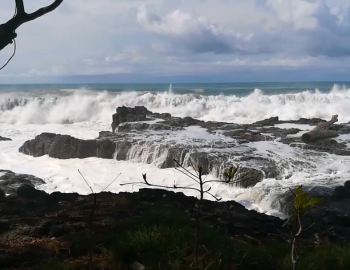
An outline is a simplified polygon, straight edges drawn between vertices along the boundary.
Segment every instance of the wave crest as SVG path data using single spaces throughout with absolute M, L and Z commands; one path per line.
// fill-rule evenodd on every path
M 152 93 L 148 92 L 126 92 L 120 93 L 88 91 L 73 91 L 64 95 L 59 94 L 38 96 L 28 95 L 24 98 L 22 93 L 0 94 L 0 123 L 20 124 L 73 123 L 91 121 L 111 122 L 113 113 L 118 106 L 144 106 L 152 111 L 161 113 L 166 112 L 179 117 L 189 116 L 208 121 L 219 121 L 241 123 L 250 123 L 277 115 L 283 120 L 299 119 L 301 117 L 309 118 L 314 117 L 328 118 L 334 114 L 338 114 L 341 122 L 350 121 L 350 89 L 342 88 L 336 85 L 327 93 L 322 93 L 318 90 L 289 94 L 266 95 L 259 89 L 255 89 L 253 93 L 244 97 L 238 97 L 234 95 L 215 95 L 207 96 L 197 93 L 180 95 L 169 92 Z

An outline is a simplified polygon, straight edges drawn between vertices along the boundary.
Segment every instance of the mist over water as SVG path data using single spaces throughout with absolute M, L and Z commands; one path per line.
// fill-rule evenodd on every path
M 156 179 L 158 184 L 172 184 L 175 180 L 188 185 L 188 179 L 173 169 L 159 169 L 156 164 L 142 164 L 139 159 L 125 162 L 92 158 L 81 160 L 59 160 L 46 157 L 35 158 L 18 153 L 18 149 L 25 141 L 45 132 L 68 134 L 85 140 L 97 137 L 99 131 L 110 130 L 112 115 L 118 106 L 144 106 L 150 111 L 162 113 L 170 113 L 174 116 L 183 117 L 187 116 L 208 121 L 219 121 L 237 123 L 251 123 L 277 115 L 282 120 L 295 120 L 301 117 L 307 118 L 318 117 L 328 119 L 334 114 L 339 114 L 339 123 L 350 122 L 350 90 L 345 84 L 335 85 L 328 83 L 309 84 L 260 84 L 182 85 L 172 84 L 171 88 L 167 85 L 141 85 L 133 86 L 93 85 L 82 87 L 71 85 L 8 86 L 0 84 L 0 136 L 12 138 L 12 142 L 0 142 L 0 169 L 9 169 L 15 172 L 32 174 L 44 179 L 47 184 L 38 188 L 48 191 L 77 192 L 84 194 L 89 193 L 76 170 L 80 169 L 89 175 L 89 179 L 97 190 L 113 179 L 117 174 L 121 173 L 120 182 L 139 181 L 141 173 L 146 173 Z M 266 179 L 251 189 L 242 189 L 220 184 L 213 187 L 214 192 L 225 200 L 236 199 L 249 208 L 277 215 L 278 211 L 274 208 L 273 201 L 289 187 L 301 184 L 325 186 L 333 186 L 341 184 L 350 178 L 350 158 L 323 153 L 317 156 L 305 155 L 305 151 L 275 142 L 259 142 L 250 144 L 262 154 L 273 158 L 280 164 L 287 163 L 291 160 L 306 161 L 313 166 L 303 169 L 286 166 L 285 178 L 281 180 Z M 108 189 L 113 192 L 126 191 L 134 191 L 139 188 L 121 187 L 117 184 Z M 198 134 L 204 138 L 207 134 Z

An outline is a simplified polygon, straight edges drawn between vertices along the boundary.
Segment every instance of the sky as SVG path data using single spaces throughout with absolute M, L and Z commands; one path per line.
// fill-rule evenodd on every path
M 349 81 L 350 71 L 350 0 L 65 0 L 56 10 L 36 20 L 22 25 L 17 31 L 17 48 L 16 55 L 6 68 L 0 71 L 0 83 L 74 83 L 95 82 L 99 83 L 187 82 L 297 81 Z M 14 12 L 14 0 L 0 0 L 0 17 L 3 23 L 12 17 Z M 32 12 L 43 6 L 51 4 L 54 0 L 24 0 L 26 12 Z M 11 56 L 13 49 L 11 45 L 0 52 L 0 67 Z

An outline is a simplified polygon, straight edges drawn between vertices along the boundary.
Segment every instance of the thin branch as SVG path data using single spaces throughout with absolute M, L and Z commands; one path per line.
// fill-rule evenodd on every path
M 175 168 L 176 170 L 182 173 L 199 184 L 199 181 L 195 178 L 193 178 L 195 177 L 191 175 L 193 174 L 190 174 L 185 171 L 180 170 L 179 168 Z
M 0 70 L 1 70 L 6 67 L 13 58 L 15 56 L 17 47 L 16 42 L 15 38 L 14 40 L 13 38 L 14 48 L 13 53 L 6 63 L 1 67 L 0 66 Z
M 78 168 L 79 175 L 80 174 L 87 185 L 90 189 L 93 194 L 94 192 L 92 188 L 89 184 L 88 182 Z
M 223 199 L 219 197 L 218 197 L 207 191 L 205 192 L 203 192 L 211 196 L 217 201 L 219 201 Z
M 198 178 L 199 175 L 194 174 L 188 170 L 175 159 L 174 158 L 174 162 L 178 165 L 189 174 L 196 178 Z M 190 160 L 190 164 L 192 164 L 192 162 Z M 193 166 L 193 165 L 192 166 L 194 170 L 195 170 Z
M 63 1 L 64 0 L 55 0 L 51 5 L 41 8 L 34 12 L 26 15 L 25 18 L 25 22 L 31 21 L 36 19 L 50 12 L 51 12 L 57 8 Z
M 101 192 L 103 192 L 117 180 L 121 174 L 121 172 L 111 183 L 104 188 Z
M 175 186 L 177 185 L 172 186 L 168 186 L 152 184 L 144 182 L 129 182 L 131 183 L 126 183 L 120 184 L 121 186 L 132 185 L 136 185 L 138 184 L 145 185 L 153 187 L 163 188 L 168 189 L 179 189 L 194 190 L 200 192 L 200 190 L 196 188 L 189 187 Z
M 194 166 L 190 158 L 189 157 L 189 162 L 191 166 L 195 172 L 197 177 L 199 177 L 199 173 Z
M 222 182 L 234 184 L 242 182 L 251 179 L 249 178 L 245 178 L 248 174 L 249 176 L 249 172 L 245 173 L 242 177 L 241 175 L 238 179 L 234 180 L 228 180 L 230 181 L 222 180 L 208 180 L 203 182 L 203 184 L 212 183 L 222 183 Z

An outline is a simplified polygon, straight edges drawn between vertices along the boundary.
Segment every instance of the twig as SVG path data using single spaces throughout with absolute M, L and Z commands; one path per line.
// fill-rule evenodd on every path
M 89 261 L 89 269 L 92 270 L 93 251 L 94 239 L 94 216 L 96 207 L 97 199 L 97 195 L 92 188 L 86 179 L 80 171 L 78 168 L 78 171 L 81 176 L 91 191 L 93 195 L 93 202 L 90 214 L 89 223 L 88 222 L 89 228 L 89 245 L 88 249 Z M 121 174 L 121 172 L 116 178 L 101 191 L 102 192 L 105 190 L 116 181 Z
M 201 211 L 205 193 L 212 197 L 217 201 L 219 201 L 222 199 L 210 193 L 211 187 L 204 189 L 204 185 L 208 183 L 228 183 L 232 182 L 234 183 L 246 180 L 245 176 L 249 174 L 242 175 L 244 179 L 240 179 L 233 181 L 235 177 L 238 170 L 238 166 L 234 171 L 231 166 L 230 173 L 226 175 L 228 175 L 228 179 L 224 180 L 209 180 L 207 181 L 203 180 L 203 167 L 199 166 L 195 167 L 190 159 L 190 164 L 196 173 L 196 175 L 187 169 L 178 161 L 174 159 L 174 162 L 181 168 L 174 168 L 199 184 L 199 188 L 196 188 L 184 186 L 177 186 L 175 183 L 171 186 L 152 184 L 148 182 L 146 174 L 142 174 L 143 182 L 133 182 L 120 184 L 121 186 L 130 185 L 134 185 L 138 184 L 161 188 L 170 189 L 176 189 L 193 190 L 199 192 L 200 196 L 198 200 L 196 213 L 195 216 L 195 223 L 194 256 L 194 260 L 192 264 L 194 263 L 197 268 L 198 266 L 198 255 L 199 239 L 200 223 L 200 219 Z M 207 268 L 212 265 L 212 263 L 207 266 Z

